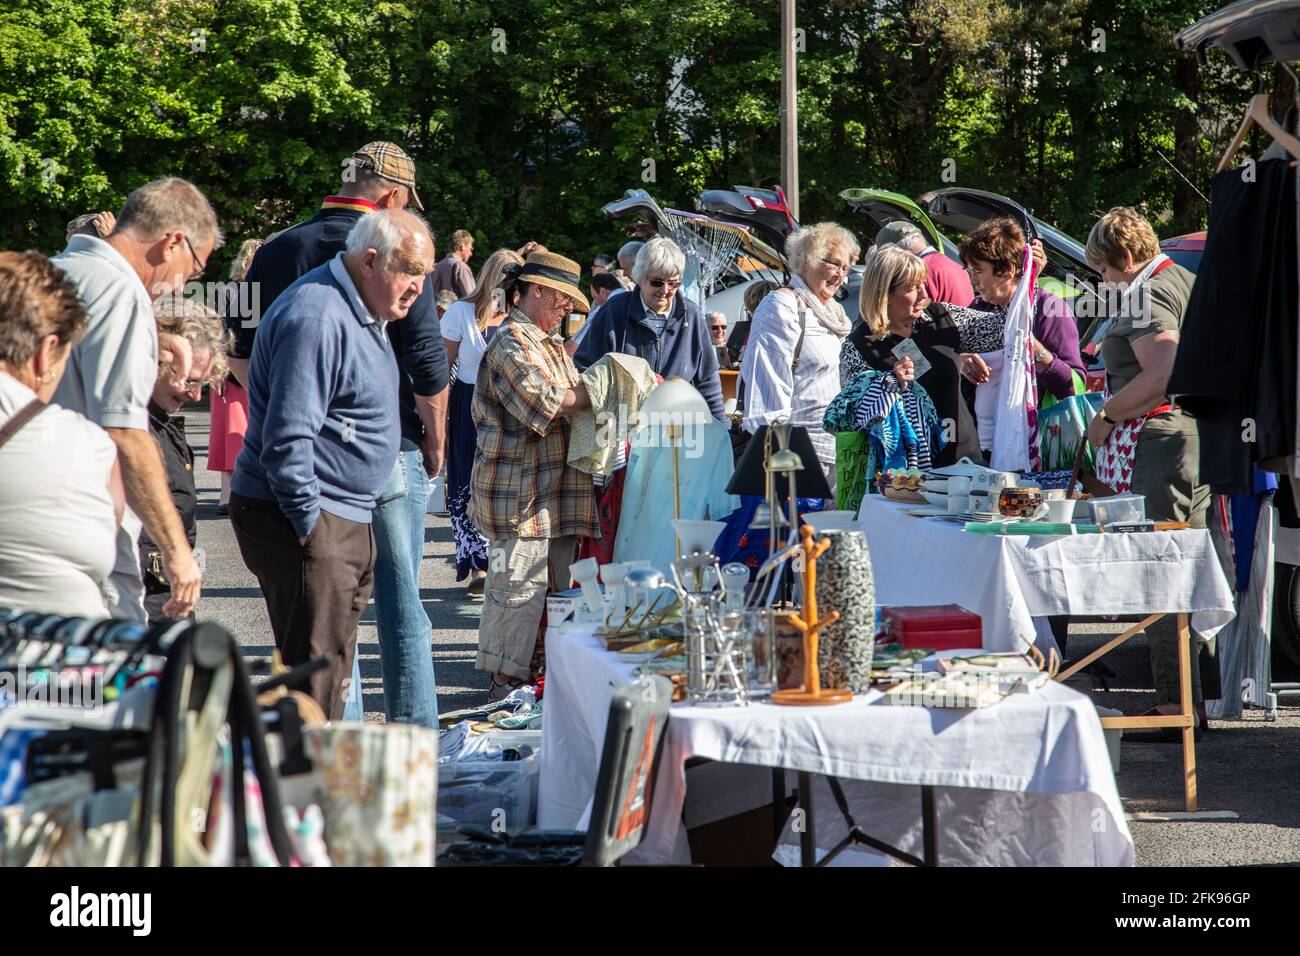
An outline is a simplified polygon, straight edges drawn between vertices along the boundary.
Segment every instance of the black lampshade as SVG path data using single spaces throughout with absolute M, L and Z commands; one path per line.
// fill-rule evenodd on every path
M 800 457 L 805 469 L 794 474 L 796 495 L 802 498 L 833 498 L 832 493 L 806 428 L 797 425 L 790 430 L 789 448 Z M 726 489 L 730 495 L 763 497 L 766 493 L 766 475 L 764 469 L 764 450 L 768 426 L 761 426 L 750 440 Z M 784 501 L 789 494 L 785 474 L 774 475 L 777 500 Z M 775 440 L 773 450 L 777 450 Z

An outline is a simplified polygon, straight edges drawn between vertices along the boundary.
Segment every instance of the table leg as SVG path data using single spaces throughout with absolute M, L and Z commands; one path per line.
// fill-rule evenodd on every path
M 1185 804 L 1187 813 L 1197 810 L 1197 793 L 1195 739 L 1194 735 L 1196 722 L 1192 692 L 1190 657 L 1191 653 L 1191 638 L 1188 615 L 1180 612 L 1177 617 L 1181 710 L 1182 716 L 1191 720 L 1182 729 L 1183 756 L 1185 780 Z
M 816 867 L 816 844 L 812 774 L 805 772 L 798 772 L 799 807 L 803 812 L 803 831 L 801 835 L 801 867 Z
M 923 785 L 921 789 L 922 808 L 923 840 L 923 859 L 925 867 L 934 867 L 938 865 L 937 852 L 937 831 L 935 810 L 934 791 L 933 786 Z

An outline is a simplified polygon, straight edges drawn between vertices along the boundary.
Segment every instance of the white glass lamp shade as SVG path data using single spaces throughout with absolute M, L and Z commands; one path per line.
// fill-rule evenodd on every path
M 689 555 L 696 552 L 710 553 L 717 538 L 727 526 L 724 522 L 703 520 L 675 519 L 671 523 L 679 541 L 682 555 Z

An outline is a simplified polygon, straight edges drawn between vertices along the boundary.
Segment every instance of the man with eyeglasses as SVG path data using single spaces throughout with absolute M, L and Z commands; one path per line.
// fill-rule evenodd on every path
M 163 613 L 179 619 L 192 614 L 199 598 L 202 574 L 173 502 L 158 445 L 149 432 L 149 406 L 162 357 L 180 380 L 190 379 L 191 351 L 182 338 L 158 335 L 152 303 L 201 275 L 207 260 L 223 240 L 213 209 L 199 189 L 183 179 L 169 178 L 151 182 L 131 192 L 107 238 L 79 234 L 71 237 L 65 250 L 52 260 L 72 281 L 88 316 L 88 333 L 72 348 L 65 375 L 51 401 L 79 413 L 104 428 L 117 447 L 128 504 L 119 531 L 117 556 L 111 581 L 114 591 L 113 616 L 144 623 L 147 619 L 137 541 L 143 528 L 157 545 L 171 594 Z
M 579 266 L 557 253 L 532 253 L 512 277 L 520 299 L 492 337 L 482 358 L 471 411 L 478 437 L 472 473 L 469 516 L 490 547 L 476 668 L 490 673 L 489 700 L 499 700 L 526 681 L 535 680 L 532 663 L 546 595 L 549 569 L 560 589 L 567 588 L 577 537 L 599 535 L 591 476 L 568 464 L 571 414 L 590 406 L 590 397 L 555 332 L 572 311 L 588 312 L 591 306 L 579 287 Z
M 631 272 L 638 288 L 611 296 L 593 319 L 574 357 L 574 365 L 582 372 L 606 354 L 616 352 L 644 358 L 661 381 L 676 375 L 691 383 L 706 400 L 714 417 L 720 420 L 724 414 L 717 352 L 701 308 L 680 293 L 685 263 L 684 253 L 670 238 L 656 237 L 644 244 L 637 253 Z
M 387 493 L 405 494 L 391 485 L 402 436 L 398 396 L 399 369 L 393 353 L 392 333 L 409 319 L 434 264 L 434 243 L 424 220 L 402 209 L 375 211 L 355 221 L 342 252 L 302 277 L 276 299 L 257 334 L 249 374 L 249 426 L 232 480 L 231 519 L 242 557 L 261 585 L 277 647 L 290 668 L 328 653 L 330 664 L 310 677 L 311 693 L 331 721 L 343 718 L 352 684 L 357 624 L 377 580 L 377 512 Z M 426 633 L 421 654 L 431 656 Z
M 374 603 L 383 678 L 386 721 L 434 728 L 437 724 L 436 680 L 432 659 L 432 628 L 420 597 L 419 578 L 424 551 L 428 481 L 443 469 L 449 372 L 437 309 L 432 270 L 404 320 L 386 329 L 399 378 L 401 445 L 372 517 L 376 544 Z M 416 189 L 414 160 L 395 142 L 375 141 L 362 146 L 344 161 L 339 193 L 325 197 L 314 216 L 285 230 L 258 250 L 245 281 L 259 288 L 260 294 L 243 301 L 259 301 L 265 314 L 294 281 L 337 256 L 344 249 L 349 233 L 363 218 L 383 210 L 424 209 Z M 235 377 L 246 384 L 259 321 L 235 322 L 236 345 L 230 361 Z M 361 719 L 361 713 L 349 713 L 349 718 Z M 352 676 L 359 683 L 359 669 Z

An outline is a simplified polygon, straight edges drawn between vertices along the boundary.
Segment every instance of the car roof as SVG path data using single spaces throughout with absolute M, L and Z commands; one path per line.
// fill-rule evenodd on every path
M 1201 231 L 1160 240 L 1159 245 L 1162 250 L 1199 251 L 1204 251 L 1207 232 Z

